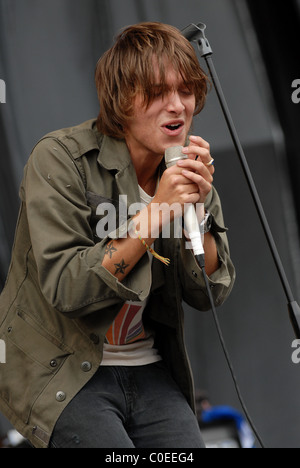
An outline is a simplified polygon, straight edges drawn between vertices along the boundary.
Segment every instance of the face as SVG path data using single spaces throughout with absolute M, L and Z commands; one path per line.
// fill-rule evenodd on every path
M 150 152 L 154 155 L 163 156 L 166 148 L 174 146 L 184 146 L 192 123 L 196 102 L 194 94 L 187 89 L 180 74 L 178 74 L 171 65 L 166 69 L 166 83 L 168 91 L 165 95 L 160 94 L 160 82 L 158 68 L 156 74 L 156 81 L 155 86 L 158 91 L 154 99 L 148 108 L 145 107 L 142 94 L 138 94 L 134 103 L 134 116 L 130 118 L 126 130 L 126 141 L 132 156 L 133 155 L 141 156 L 142 154 L 149 155 Z

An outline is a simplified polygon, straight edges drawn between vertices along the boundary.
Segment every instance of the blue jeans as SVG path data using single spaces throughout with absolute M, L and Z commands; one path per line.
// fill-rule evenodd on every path
M 162 361 L 151 365 L 138 367 L 100 367 L 96 374 L 66 408 L 57 422 L 50 444 L 50 448 L 182 448 L 205 448 L 196 418 L 182 393 L 168 371 Z

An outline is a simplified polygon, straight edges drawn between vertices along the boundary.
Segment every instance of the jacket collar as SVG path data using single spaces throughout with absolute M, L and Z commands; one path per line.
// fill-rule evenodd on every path
M 127 199 L 128 207 L 135 203 L 139 203 L 140 199 L 137 176 L 130 154 L 125 141 L 116 140 L 110 137 L 101 135 L 99 134 L 101 138 L 100 151 L 98 157 L 98 164 L 103 168 L 113 173 L 118 190 L 119 195 L 126 195 Z
M 74 130 L 67 135 L 63 135 L 62 140 L 67 139 L 68 145 L 72 153 L 73 159 L 78 159 L 90 151 L 95 150 L 99 150 L 98 162 L 102 167 L 110 171 L 115 171 L 120 172 L 132 165 L 131 157 L 126 144 L 124 140 L 117 140 L 99 133 L 96 126 L 96 120 L 94 119 L 84 123 L 79 127 L 75 127 L 76 131 L 75 133 Z
M 125 170 L 131 166 L 133 166 L 130 154 L 126 144 L 124 140 L 117 140 L 110 137 L 104 135 L 102 138 L 101 146 L 98 158 L 98 163 L 104 168 L 110 171 L 112 170 L 120 172 Z
M 125 140 L 118 140 L 101 134 L 97 132 L 96 134 L 99 144 L 100 151 L 97 160 L 100 166 L 109 171 L 115 172 L 115 178 L 120 195 L 127 195 L 128 199 L 128 205 L 138 202 L 140 202 L 140 196 L 138 186 L 138 182 L 135 169 Z M 164 160 L 163 159 L 160 170 L 161 176 L 166 168 Z
M 131 166 L 133 167 L 133 165 L 129 151 L 127 146 L 125 140 L 117 140 L 107 136 L 97 135 L 102 139 L 99 145 L 101 149 L 100 150 L 98 158 L 98 163 L 104 168 L 108 170 L 114 170 L 119 172 L 123 171 L 127 169 Z M 166 168 L 164 160 L 161 165 L 161 175 Z

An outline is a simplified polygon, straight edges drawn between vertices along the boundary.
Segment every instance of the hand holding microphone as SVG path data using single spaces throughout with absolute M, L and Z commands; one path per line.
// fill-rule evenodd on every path
M 204 251 L 202 239 L 202 235 L 200 229 L 200 224 L 201 220 L 197 216 L 194 204 L 190 203 L 185 203 L 184 208 L 184 224 L 189 238 L 191 242 L 193 251 L 196 257 L 202 256 L 204 261 Z M 186 164 L 189 159 L 187 155 L 183 153 L 183 147 L 178 146 L 168 148 L 165 153 L 165 158 L 167 169 L 171 168 L 175 166 L 180 167 L 195 168 L 201 164 L 195 160 L 192 165 L 190 164 Z M 182 176 L 190 179 L 196 181 L 197 177 L 201 177 L 201 183 L 203 178 L 198 174 L 190 173 L 186 169 L 182 171 Z M 199 190 L 199 186 L 195 183 L 198 190 L 198 195 L 199 201 L 195 203 L 200 202 L 203 195 Z M 203 202 L 201 204 L 202 218 L 204 218 L 204 207 Z
M 184 204 L 190 203 L 194 204 L 199 203 L 204 203 L 208 195 L 212 191 L 213 175 L 215 171 L 213 163 L 213 159 L 210 153 L 210 145 L 200 137 L 190 136 L 190 144 L 187 148 L 180 147 L 179 156 L 173 164 L 168 163 L 169 169 L 164 173 L 160 184 L 157 202 L 162 203 L 164 202 L 170 205 L 174 203 L 180 203 L 184 209 Z M 176 146 L 166 149 L 166 153 L 174 154 L 172 150 Z M 178 217 L 182 215 L 182 212 L 177 214 Z
M 204 252 L 200 229 L 200 224 L 205 211 L 202 205 L 203 213 L 202 217 L 197 217 L 195 213 L 195 205 L 204 203 L 212 189 L 213 175 L 215 170 L 213 164 L 213 159 L 210 153 L 210 149 L 209 144 L 199 137 L 190 137 L 190 144 L 187 148 L 179 147 L 175 147 L 167 148 L 165 157 L 168 168 L 163 174 L 156 194 L 153 201 L 161 207 L 166 204 L 168 209 L 172 204 L 178 209 L 174 212 L 168 210 L 168 222 L 172 221 L 176 218 L 184 217 L 185 224 L 187 235 L 190 239 L 195 238 L 193 249 L 199 264 L 199 258 L 202 263 L 201 269 L 204 265 Z M 218 269 L 219 263 L 216 244 L 213 236 L 207 236 L 205 243 L 206 268 L 209 275 Z
M 187 149 L 180 146 L 168 148 L 165 154 L 167 169 L 163 176 L 155 201 L 161 203 L 168 203 L 169 206 L 176 204 L 182 208 L 177 212 L 173 214 L 175 218 L 184 215 L 185 227 L 192 244 L 193 250 L 196 256 L 205 254 L 204 253 L 200 230 L 200 222 L 203 221 L 196 216 L 195 205 L 204 203 L 208 194 L 212 188 L 214 168 L 212 164 L 213 160 L 210 155 L 209 144 L 199 137 L 190 137 L 191 144 Z M 203 211 L 202 219 L 204 216 L 204 207 L 202 207 Z
M 214 164 L 213 166 L 214 160 L 210 153 L 210 144 L 200 137 L 190 136 L 190 145 L 182 150 L 183 155 L 187 155 L 188 159 L 182 159 L 177 162 L 178 166 L 183 169 L 182 174 L 193 182 L 198 185 L 200 197 L 199 203 L 204 203 L 208 194 L 209 194 L 212 188 L 213 179 L 213 175 L 215 171 Z

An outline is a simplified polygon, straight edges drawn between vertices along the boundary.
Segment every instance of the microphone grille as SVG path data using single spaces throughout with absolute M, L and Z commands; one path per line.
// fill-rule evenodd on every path
M 168 168 L 176 164 L 178 160 L 188 159 L 188 156 L 182 153 L 183 147 L 184 146 L 173 146 L 175 147 L 170 147 L 166 149 L 165 154 L 165 161 Z

